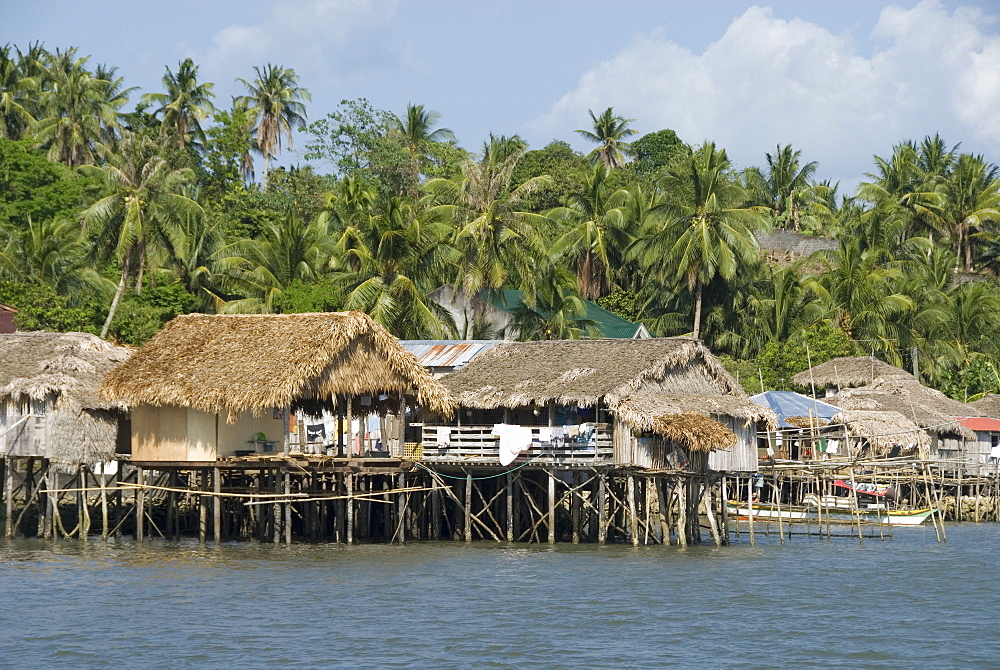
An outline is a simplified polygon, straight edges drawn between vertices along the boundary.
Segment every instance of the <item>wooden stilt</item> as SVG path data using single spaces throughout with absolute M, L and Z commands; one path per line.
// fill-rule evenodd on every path
M 572 541 L 573 544 L 579 544 L 580 540 L 581 522 L 581 496 L 577 489 L 578 475 L 577 471 L 571 471 L 571 478 L 570 482 L 571 494 L 571 498 L 570 505 L 571 509 Z
M 400 545 L 405 544 L 406 534 L 406 523 L 407 493 L 397 493 L 397 515 L 398 539 Z M 398 488 L 401 490 L 406 488 L 405 473 L 400 472 L 398 476 Z
M 218 495 L 213 497 L 213 540 L 216 546 L 220 545 L 222 541 L 222 497 Z M 221 469 L 215 466 L 212 473 L 213 485 L 213 489 L 216 494 L 221 493 L 222 488 L 221 473 Z
M 506 477 L 506 515 L 505 519 L 506 529 L 506 538 L 507 542 L 514 542 L 514 479 L 512 473 L 507 472 Z
M 723 544 L 728 546 L 730 542 L 729 538 L 730 532 L 728 509 L 728 481 L 726 477 L 722 477 L 720 485 L 720 489 L 722 525 Z
M 598 474 L 598 492 L 597 496 L 598 510 L 598 543 L 602 545 L 606 543 L 607 539 L 608 514 L 607 505 L 607 482 L 604 473 Z
M 141 467 L 137 467 L 137 482 L 140 487 L 135 490 L 135 538 L 137 543 L 143 542 L 145 538 L 145 489 L 141 487 L 145 486 L 145 470 Z
M 556 479 L 554 471 L 550 470 L 546 470 L 548 477 L 548 494 L 547 517 L 548 539 L 548 544 L 555 544 L 556 540 Z
M 107 493 L 107 475 L 105 471 L 107 466 L 106 462 L 101 464 L 100 485 L 100 495 L 102 523 L 102 540 L 107 541 L 109 534 L 109 503 Z
M 664 490 L 664 480 L 661 478 L 654 478 L 654 485 L 656 489 L 657 499 L 657 507 L 660 530 L 660 540 L 662 544 L 670 544 L 671 540 L 671 532 L 668 521 L 667 500 Z
M 430 493 L 431 501 L 430 536 L 432 540 L 440 540 L 442 527 L 442 494 L 438 487 L 439 485 L 432 481 L 434 488 Z
M 473 482 L 471 473 L 467 473 L 466 478 L 464 495 L 465 493 L 464 512 L 464 526 L 463 537 L 466 542 L 472 542 L 472 537 L 471 527 L 472 521 L 471 505 L 472 499 L 472 488 Z
M 207 506 L 209 497 L 204 495 L 198 495 L 198 512 L 199 510 L 198 522 L 199 544 L 205 544 L 207 540 L 207 526 L 208 510 Z M 197 473 L 199 491 L 207 492 L 208 488 L 208 476 L 206 470 L 202 470 Z
M 353 499 L 354 493 L 354 474 L 345 474 L 345 483 L 347 491 L 347 497 L 345 501 L 346 506 L 345 510 L 346 540 L 346 544 L 353 544 L 354 540 L 354 503 Z
M 720 535 L 717 527 L 713 509 L 712 508 L 710 500 L 710 496 L 706 494 L 702 496 L 702 500 L 712 536 L 716 546 L 718 547 L 722 545 Z
M 678 478 L 676 486 L 678 505 L 678 515 L 676 524 L 677 532 L 678 545 L 685 548 L 688 544 L 687 519 L 687 505 L 685 493 L 686 486 L 682 478 Z
M 753 494 L 754 488 L 754 480 L 752 476 L 748 477 L 747 486 L 748 525 L 749 541 L 751 546 L 755 545 L 754 522 Z
M 5 505 L 5 519 L 4 532 L 5 538 L 10 539 L 14 538 L 13 511 L 13 504 L 15 480 L 15 466 L 16 460 L 13 458 L 7 458 L 8 466 L 6 472 Z
M 635 481 L 633 475 L 629 474 L 626 480 L 626 492 L 629 518 L 628 520 L 632 546 L 638 546 L 639 542 L 638 529 L 638 519 L 636 506 L 635 485 Z

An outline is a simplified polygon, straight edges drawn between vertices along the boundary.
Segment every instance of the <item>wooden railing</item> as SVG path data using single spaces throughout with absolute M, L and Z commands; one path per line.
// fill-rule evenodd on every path
M 448 426 L 448 443 L 438 443 L 438 426 L 424 426 L 422 430 L 422 460 L 439 462 L 490 461 L 499 462 L 499 440 L 493 436 L 493 425 L 487 426 Z M 540 462 L 593 461 L 608 462 L 614 459 L 613 441 L 607 424 L 595 424 L 591 438 L 586 441 L 573 441 L 569 438 L 561 444 L 551 441 L 540 442 L 541 433 L 550 433 L 563 430 L 561 426 L 550 428 L 532 427 L 532 446 L 517 457 L 517 463 L 533 458 Z

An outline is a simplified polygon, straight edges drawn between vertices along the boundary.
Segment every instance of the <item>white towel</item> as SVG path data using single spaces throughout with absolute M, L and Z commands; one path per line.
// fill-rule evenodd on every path
M 552 436 L 552 431 L 551 427 L 546 426 L 537 428 L 538 434 L 538 441 L 541 443 L 550 443 Z
M 494 424 L 492 434 L 499 437 L 499 455 L 500 463 L 505 466 L 513 462 L 520 453 L 530 448 L 532 435 L 531 428 L 508 424 Z
M 439 446 L 448 446 L 450 443 L 451 427 L 436 427 L 436 441 Z

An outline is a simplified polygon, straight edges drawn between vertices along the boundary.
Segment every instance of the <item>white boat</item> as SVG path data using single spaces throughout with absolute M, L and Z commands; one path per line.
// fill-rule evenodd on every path
M 895 526 L 916 526 L 921 524 L 935 511 L 929 508 L 908 510 L 886 509 L 882 506 L 861 507 L 856 511 L 849 506 L 845 506 L 842 501 L 850 502 L 848 498 L 839 497 L 836 502 L 826 500 L 835 496 L 824 496 L 822 510 L 814 495 L 805 496 L 805 505 L 783 505 L 779 507 L 772 503 L 753 503 L 752 512 L 755 521 L 781 520 L 792 522 L 830 520 L 838 524 L 854 522 L 858 516 L 861 522 L 868 524 L 879 524 Z M 751 508 L 746 502 L 727 501 L 728 513 L 742 520 L 749 520 Z

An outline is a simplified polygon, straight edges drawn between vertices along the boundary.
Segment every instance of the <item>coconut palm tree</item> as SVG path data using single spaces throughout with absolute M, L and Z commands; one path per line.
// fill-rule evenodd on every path
M 587 299 L 595 300 L 607 294 L 614 284 L 613 274 L 624 263 L 624 251 L 634 238 L 634 221 L 628 217 L 630 192 L 625 189 L 613 189 L 608 183 L 611 168 L 597 162 L 589 169 L 579 174 L 579 189 L 568 196 L 565 206 L 550 211 L 549 216 L 558 222 L 566 222 L 571 227 L 553 244 L 552 253 L 556 256 L 567 256 L 575 265 L 578 291 Z
M 801 151 L 794 150 L 790 144 L 783 147 L 778 145 L 774 154 L 765 153 L 767 165 L 766 173 L 755 167 L 745 170 L 746 185 L 754 204 L 768 206 L 771 211 L 771 215 L 774 219 L 790 223 L 793 230 L 800 230 L 803 213 L 810 205 L 823 203 L 824 186 L 811 183 L 818 166 L 818 162 L 800 163 Z
M 152 138 L 123 131 L 120 139 L 113 148 L 101 145 L 103 165 L 82 167 L 86 174 L 101 178 L 108 194 L 95 202 L 83 212 L 83 222 L 94 234 L 95 247 L 99 255 L 116 260 L 121 266 L 120 280 L 100 336 L 106 336 L 129 278 L 136 276 L 136 292 L 141 291 L 143 273 L 150 255 L 159 250 L 166 235 L 184 216 L 203 214 L 202 206 L 185 194 L 184 189 L 195 177 L 189 168 L 174 169 L 159 155 L 157 145 Z
M 757 256 L 758 246 L 754 230 L 765 225 L 760 210 L 746 206 L 748 195 L 731 173 L 731 165 L 724 149 L 717 149 L 714 143 L 707 142 L 698 150 L 693 152 L 684 171 L 672 169 L 663 182 L 665 188 L 675 188 L 686 195 L 682 202 L 661 205 L 651 211 L 646 232 L 634 243 L 632 251 L 648 277 L 659 276 L 666 282 L 683 282 L 695 298 L 693 329 L 694 337 L 700 337 L 704 286 L 717 276 L 727 280 L 732 278 L 742 265 L 753 262 Z
M 162 80 L 165 93 L 149 93 L 142 97 L 143 102 L 160 106 L 153 113 L 158 116 L 162 116 L 162 131 L 169 131 L 175 138 L 181 149 L 192 140 L 204 143 L 205 135 L 200 123 L 215 111 L 211 99 L 215 97 L 212 91 L 214 83 L 199 83 L 197 79 L 198 68 L 191 59 L 187 58 L 179 63 L 178 70 L 175 75 L 168 66 Z
M 34 120 L 26 106 L 37 88 L 37 81 L 25 75 L 14 58 L 12 47 L 5 45 L 0 47 L 0 137 L 17 140 L 21 138 L 25 130 Z
M 248 88 L 248 95 L 237 98 L 250 113 L 256 125 L 255 135 L 258 148 L 264 159 L 263 182 L 266 187 L 270 161 L 282 150 L 282 135 L 287 139 L 289 147 L 293 146 L 292 127 L 302 127 L 306 120 L 306 109 L 303 103 L 312 100 L 309 91 L 299 86 L 299 78 L 292 69 L 270 63 L 262 67 L 255 66 L 256 79 L 252 83 L 242 78 L 237 79 Z
M 505 286 L 530 284 L 537 269 L 537 260 L 545 256 L 542 230 L 552 223 L 545 216 L 521 210 L 519 206 L 523 198 L 551 182 L 548 176 L 533 177 L 520 184 L 513 183 L 512 173 L 527 148 L 518 137 L 492 137 L 484 146 L 482 157 L 478 162 L 469 159 L 463 164 L 462 175 L 454 179 L 435 179 L 428 182 L 427 189 L 431 197 L 431 213 L 456 225 L 455 244 L 463 254 L 456 283 L 475 295 L 483 290 L 497 290 Z
M 576 277 L 568 269 L 550 265 L 539 280 L 535 292 L 525 295 L 525 300 L 513 310 L 512 327 L 518 331 L 518 339 L 522 341 L 543 340 L 576 339 L 593 336 L 597 333 L 597 322 L 586 318 L 587 307 L 585 301 L 576 290 Z
M 971 272 L 973 264 L 973 236 L 979 231 L 985 230 L 987 222 L 1000 223 L 1000 167 L 986 163 L 981 155 L 962 154 L 958 158 L 952 171 L 946 176 L 943 188 L 943 203 L 940 209 L 940 216 L 946 226 L 952 230 L 958 256 L 962 261 L 966 272 Z
M 335 249 L 335 238 L 330 235 L 326 219 L 318 217 L 308 222 L 291 213 L 281 221 L 266 224 L 257 238 L 238 240 L 220 248 L 214 257 L 212 268 L 216 283 L 230 298 L 219 310 L 226 313 L 267 313 L 271 311 L 275 298 L 296 281 L 307 283 L 315 282 L 329 265 Z
M 626 156 L 631 154 L 629 143 L 622 141 L 637 132 L 628 127 L 628 123 L 635 120 L 615 115 L 613 111 L 613 107 L 609 107 L 597 117 L 592 110 L 587 110 L 593 122 L 593 130 L 575 130 L 574 132 L 599 145 L 589 156 L 599 161 L 610 168 L 617 168 L 624 165 Z
M 380 205 L 369 220 L 370 228 L 367 235 L 344 235 L 338 245 L 337 256 L 344 265 L 344 271 L 337 275 L 335 283 L 343 292 L 343 308 L 363 311 L 400 338 L 441 338 L 454 335 L 455 326 L 448 312 L 426 296 L 436 284 L 427 280 L 441 275 L 446 267 L 456 262 L 458 253 L 450 246 L 451 227 L 443 221 L 424 221 L 408 201 L 392 196 Z

